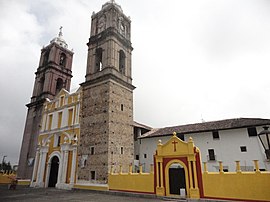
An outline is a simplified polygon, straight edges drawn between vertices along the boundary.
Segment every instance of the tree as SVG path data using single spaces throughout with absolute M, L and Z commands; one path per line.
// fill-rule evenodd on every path
M 9 161 L 7 164 L 4 160 L 4 163 L 3 161 L 1 165 L 0 163 L 0 166 L 1 170 L 5 171 L 9 171 L 12 170 L 12 167 Z

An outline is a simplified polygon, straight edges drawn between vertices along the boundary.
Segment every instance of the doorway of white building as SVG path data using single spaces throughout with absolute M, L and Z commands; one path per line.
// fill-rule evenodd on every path
M 59 163 L 59 158 L 56 156 L 54 156 L 51 160 L 51 165 L 50 169 L 49 180 L 48 187 L 55 187 L 55 186 L 57 182 L 58 175 Z

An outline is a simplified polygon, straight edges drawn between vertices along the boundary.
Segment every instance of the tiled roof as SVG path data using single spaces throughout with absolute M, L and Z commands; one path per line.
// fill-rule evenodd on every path
M 143 124 L 139 123 L 135 121 L 133 121 L 133 126 L 140 128 L 143 128 L 148 130 L 152 130 L 152 128 Z
M 270 125 L 270 119 L 250 118 L 236 118 L 234 119 L 229 119 L 216 121 L 206 122 L 191 124 L 175 126 L 156 129 L 152 129 L 152 130 L 144 134 L 141 138 L 148 138 L 153 137 L 170 135 L 174 132 L 182 134 L 194 133 L 207 132 L 207 131 L 222 130 L 233 129 L 250 127 L 255 126 L 259 126 Z

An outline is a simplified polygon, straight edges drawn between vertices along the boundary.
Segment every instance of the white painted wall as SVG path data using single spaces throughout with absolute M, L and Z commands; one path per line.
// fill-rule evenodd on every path
M 230 171 L 235 171 L 235 161 L 240 159 L 240 164 L 242 168 L 251 169 L 253 170 L 254 165 L 253 160 L 259 160 L 260 169 L 270 170 L 270 165 L 269 161 L 266 161 L 266 157 L 262 146 L 259 141 L 258 137 L 249 137 L 246 127 L 239 129 L 235 129 L 219 131 L 219 139 L 213 139 L 212 132 L 206 132 L 202 133 L 190 134 L 185 135 L 185 141 L 188 141 L 189 137 L 192 137 L 195 145 L 200 149 L 201 153 L 201 158 L 202 162 L 208 162 L 208 171 L 219 171 L 219 161 L 223 161 L 224 168 L 226 168 Z M 141 139 L 141 144 L 139 144 L 140 158 L 140 163 L 144 166 L 147 173 L 149 170 L 150 164 L 153 164 L 153 154 L 155 153 L 157 145 L 159 139 L 161 139 L 163 144 L 170 139 L 170 135 L 165 137 L 161 137 L 147 138 Z M 207 161 L 208 149 L 214 149 L 216 157 L 216 161 Z M 240 146 L 247 146 L 247 152 L 241 152 Z M 257 133 L 264 129 L 261 127 L 257 127 Z M 144 154 L 147 154 L 147 158 L 144 158 Z
M 168 141 L 170 137 L 166 136 L 168 137 L 164 137 L 146 138 L 138 140 L 139 144 L 139 160 L 141 165 L 142 165 L 144 173 L 145 172 L 149 172 L 150 170 L 150 165 L 153 164 L 153 157 L 156 151 L 157 145 L 159 140 L 162 140 L 162 143 L 164 143 Z M 148 155 L 147 156 L 147 158 L 144 158 L 144 154 Z

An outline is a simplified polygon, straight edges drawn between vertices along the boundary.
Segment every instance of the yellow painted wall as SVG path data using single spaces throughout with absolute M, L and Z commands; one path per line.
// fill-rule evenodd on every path
M 203 172 L 203 179 L 204 193 L 205 197 L 214 198 L 234 199 L 251 200 L 270 201 L 270 172 L 239 172 L 217 173 L 211 173 Z
M 81 184 L 75 184 L 73 188 L 78 189 L 91 190 L 104 191 L 108 191 L 108 186 L 95 185 L 91 185 L 83 184 L 85 185 Z
M 30 180 L 18 180 L 18 185 L 20 185 L 29 186 L 31 182 Z
M 6 174 L 0 173 L 0 184 L 10 184 L 13 178 L 14 180 L 16 177 L 16 175 L 12 173 Z M 30 182 L 32 181 L 28 180 L 18 180 L 17 183 L 17 185 L 28 185 L 26 186 L 30 185 Z
M 68 159 L 67 170 L 66 183 L 70 183 L 71 172 L 72 162 L 72 153 L 70 150 L 68 154 Z
M 73 109 L 69 109 L 68 112 L 68 126 L 71 126 L 72 124 L 72 123 Z
M 0 177 L 0 184 L 7 184 L 11 183 L 11 178 L 9 178 L 13 176 L 2 174 L 1 172 Z M 13 177 L 15 176 L 14 174 Z
M 153 193 L 154 193 L 154 174 L 152 173 L 123 173 L 121 174 L 109 174 L 109 178 L 108 182 L 110 191 L 111 190 L 117 190 L 133 192 Z

